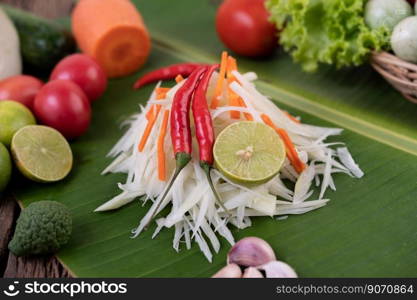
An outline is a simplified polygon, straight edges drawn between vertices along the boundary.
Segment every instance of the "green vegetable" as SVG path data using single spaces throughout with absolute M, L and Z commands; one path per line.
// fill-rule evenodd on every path
M 413 10 L 410 4 L 405 0 L 370 0 L 366 3 L 365 12 L 365 22 L 370 28 L 375 29 L 382 27 L 386 27 L 390 31 L 392 31 L 396 24 L 397 24 L 403 19 L 409 16 L 413 15 Z
M 300 63 L 305 71 L 315 71 L 320 63 L 335 65 L 337 68 L 354 65 L 359 65 L 365 62 L 372 50 L 378 51 L 389 45 L 388 31 L 384 28 L 376 29 L 370 29 L 366 26 L 364 18 L 364 10 L 365 0 L 268 0 L 266 4 L 271 14 L 271 20 L 277 24 L 278 29 L 283 30 L 280 34 L 280 42 L 286 51 L 290 52 L 296 62 Z
M 18 32 L 20 40 L 21 53 L 25 67 L 40 71 L 48 71 L 53 68 L 58 61 L 69 54 L 75 52 L 75 42 L 72 36 L 69 32 L 59 25 L 24 11 L 4 5 L 2 7 L 14 23 Z
M 10 250 L 17 256 L 28 255 L 49 254 L 54 253 L 69 241 L 72 230 L 72 221 L 69 209 L 63 204 L 53 201 L 39 201 L 31 204 L 23 210 L 17 221 L 17 224 L 14 236 L 8 246 Z

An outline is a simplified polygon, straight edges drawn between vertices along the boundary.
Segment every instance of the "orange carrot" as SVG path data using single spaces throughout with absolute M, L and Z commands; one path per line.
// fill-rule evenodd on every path
M 238 96 L 234 94 L 231 92 L 229 92 L 229 97 L 228 95 L 229 100 L 229 104 L 230 106 L 234 106 L 239 107 L 239 100 Z M 230 111 L 230 117 L 233 119 L 240 119 L 240 112 L 238 111 Z
M 157 149 L 158 157 L 157 155 L 158 163 L 158 176 L 159 180 L 164 181 L 166 180 L 166 171 L 165 154 L 164 145 L 168 122 L 169 116 L 169 110 L 165 110 L 162 123 L 159 134 L 157 144 Z
M 297 152 L 296 151 L 295 147 L 287 133 L 284 129 L 278 127 L 277 131 L 283 140 L 285 144 L 287 149 L 290 154 L 289 158 L 295 170 L 299 173 L 300 173 L 304 170 L 306 166 L 305 165 L 300 159 Z
M 235 79 L 231 72 L 237 69 L 237 66 L 236 61 L 233 57 L 229 56 L 227 62 L 227 81 L 229 86 Z M 228 90 L 228 95 L 229 105 L 232 106 L 240 106 L 240 103 L 239 96 L 234 93 L 229 87 Z M 238 111 L 230 111 L 230 117 L 233 119 L 240 119 L 240 112 Z
M 223 83 L 225 78 L 227 67 L 228 53 L 225 51 L 222 52 L 221 61 L 219 75 L 216 85 L 215 91 L 214 95 L 212 99 L 210 108 L 212 109 L 216 109 L 219 104 L 219 98 L 221 95 L 223 91 Z
M 237 64 L 236 59 L 231 56 L 228 57 L 227 66 L 227 77 L 232 79 L 235 80 L 233 74 L 232 76 L 231 72 L 237 70 Z
M 154 113 L 155 107 L 155 105 L 151 105 L 151 106 L 147 113 L 146 114 L 146 119 L 149 121 L 152 117 Z
M 265 124 L 271 127 L 275 130 L 279 129 L 277 128 L 268 115 L 264 114 L 262 114 L 261 117 Z
M 156 91 L 156 99 L 158 100 L 165 99 L 166 97 L 167 92 L 171 89 L 170 88 L 158 87 L 160 88 L 156 88 L 155 93 Z M 150 120 L 152 116 L 150 116 L 154 113 L 154 109 L 155 105 L 151 105 L 150 109 L 149 110 L 146 114 L 146 118 L 148 121 Z M 159 106 L 161 105 L 156 105 Z
M 158 96 L 159 95 L 166 96 L 166 94 L 170 89 L 171 88 L 163 87 L 160 87 L 156 88 L 156 92 Z M 164 97 L 160 99 L 166 98 Z
M 167 94 L 170 89 L 171 88 L 166 88 L 160 87 L 156 89 L 156 100 L 161 100 L 166 98 L 167 96 Z
M 149 117 L 148 123 L 142 136 L 140 142 L 138 146 L 138 151 L 141 152 L 142 152 L 145 146 L 153 127 L 156 121 L 161 108 L 160 104 L 159 106 L 158 104 L 156 107 L 156 112 L 152 113 Z
M 184 79 L 182 75 L 180 74 L 178 74 L 175 79 L 176 83 L 179 83 L 183 81 Z
M 288 118 L 292 120 L 293 122 L 297 123 L 301 123 L 300 120 L 299 120 L 286 111 L 284 111 L 284 114 L 286 114 Z
M 280 128 L 278 128 L 266 114 L 262 114 L 262 116 L 261 117 L 265 124 L 273 128 L 280 136 L 284 143 L 286 148 L 286 152 L 287 156 L 294 168 L 298 173 L 301 173 L 306 167 L 305 165 L 300 159 L 294 145 L 291 140 L 288 134 L 284 129 Z
M 109 77 L 117 77 L 129 74 L 140 68 L 146 61 L 150 53 L 151 43 L 148 31 L 144 23 L 140 14 L 132 3 L 128 0 L 83 0 L 78 2 L 72 14 L 72 31 L 79 47 L 85 53 L 94 58 L 105 71 Z
M 228 66 L 227 70 L 228 82 L 229 84 L 234 81 L 239 81 L 230 73 L 233 71 L 237 71 L 237 64 L 236 60 L 232 57 L 228 57 Z M 229 88 L 229 101 L 230 105 L 243 107 L 247 107 L 243 99 L 231 90 Z M 231 111 L 230 113 L 231 117 L 235 119 L 239 119 L 241 114 L 237 111 Z M 254 120 L 253 116 L 249 113 L 244 113 L 245 118 L 249 121 L 253 121 Z
M 249 121 L 253 121 L 254 120 L 253 116 L 249 113 L 245 112 L 244 114 L 245 118 Z M 246 107 L 246 105 L 242 98 L 240 96 L 239 99 L 239 106 L 244 107 Z

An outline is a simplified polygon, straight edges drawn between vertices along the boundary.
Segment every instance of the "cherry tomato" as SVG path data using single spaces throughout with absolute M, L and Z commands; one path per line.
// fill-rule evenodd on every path
M 13 76 L 0 81 L 0 100 L 11 100 L 16 101 L 21 103 L 27 107 L 32 110 L 33 106 L 33 102 L 36 95 L 43 85 L 43 82 L 36 78 L 31 76 L 25 75 L 16 75 L 18 76 Z
M 55 80 L 49 82 L 40 90 L 35 99 L 34 104 L 34 113 L 40 122 L 56 129 L 69 139 L 75 138 L 81 136 L 88 128 L 91 118 L 91 110 L 90 103 L 87 97 L 80 87 L 71 81 L 65 80 Z
M 101 96 L 107 87 L 107 78 L 103 70 L 94 59 L 84 54 L 72 54 L 74 55 L 67 56 L 56 65 L 51 74 L 50 79 L 53 80 L 59 79 L 70 80 L 77 84 L 85 93 L 92 102 Z
M 271 54 L 276 47 L 277 43 L 277 30 L 275 26 L 268 21 L 269 14 L 265 7 L 265 0 L 225 0 L 220 6 L 217 12 L 216 19 L 216 29 L 219 36 L 223 43 L 229 48 L 238 54 L 251 57 L 264 56 Z

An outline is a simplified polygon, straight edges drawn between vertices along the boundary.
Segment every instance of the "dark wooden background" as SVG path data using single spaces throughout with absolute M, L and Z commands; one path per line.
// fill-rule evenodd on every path
M 10 192 L 6 191 L 0 198 L 0 277 L 21 277 L 70 277 L 70 275 L 54 256 L 43 257 L 34 257 L 28 258 L 15 256 L 9 252 L 7 246 L 13 234 L 16 220 L 20 212 L 18 205 Z M 23 9 L 31 11 L 36 14 L 51 19 L 69 15 L 74 5 L 75 0 L 0 0 L 0 3 L 5 3 L 19 7 Z

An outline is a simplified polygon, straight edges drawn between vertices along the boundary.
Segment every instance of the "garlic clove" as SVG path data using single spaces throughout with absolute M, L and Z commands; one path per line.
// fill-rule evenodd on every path
M 260 271 L 254 267 L 250 267 L 246 268 L 243 274 L 242 278 L 264 278 L 264 277 Z
M 232 263 L 243 266 L 256 266 L 263 265 L 267 263 L 276 260 L 274 252 L 270 245 L 262 239 L 255 237 L 246 237 L 235 244 L 228 253 L 227 262 Z
M 265 271 L 266 277 L 267 278 L 296 278 L 298 277 L 292 267 L 285 263 L 280 261 L 272 261 L 257 267 L 258 270 L 262 270 Z
M 241 270 L 239 266 L 235 264 L 228 264 L 212 276 L 212 278 L 241 278 L 242 274 Z

